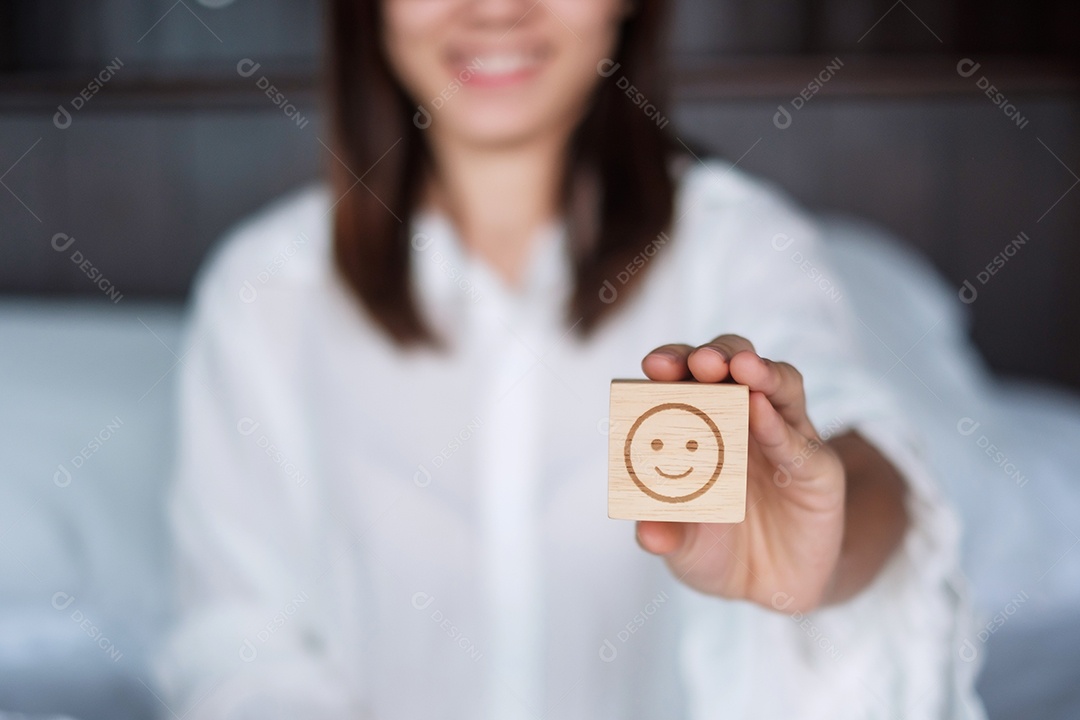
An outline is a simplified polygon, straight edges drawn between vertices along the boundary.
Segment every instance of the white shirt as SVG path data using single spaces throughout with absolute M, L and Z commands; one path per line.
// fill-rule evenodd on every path
M 179 464 L 170 506 L 179 566 L 180 618 L 159 667 L 172 710 L 189 718 L 647 718 L 981 718 L 972 687 L 976 664 L 963 662 L 960 644 L 967 627 L 958 578 L 956 527 L 887 396 L 858 365 L 841 291 L 817 256 L 815 228 L 769 188 L 718 162 L 691 168 L 679 181 L 675 225 L 630 272 L 647 270 L 644 281 L 593 337 L 580 340 L 564 307 L 572 280 L 559 225 L 539 234 L 523 288 L 510 290 L 484 263 L 466 254 L 444 217 L 421 213 L 413 222 L 412 271 L 424 314 L 448 342 L 447 351 L 401 351 L 379 332 L 334 272 L 330 235 L 331 196 L 321 187 L 287 198 L 244 224 L 223 246 L 198 279 L 181 386 Z M 825 436 L 857 427 L 908 477 L 913 526 L 882 574 L 855 600 L 806 616 L 739 603 L 705 596 L 685 588 L 635 543 L 633 523 L 606 518 L 606 414 L 610 379 L 639 377 L 643 354 L 667 341 L 699 344 L 729 331 L 749 338 L 764 356 L 791 362 L 804 374 L 810 417 Z M 626 293 L 621 272 L 602 291 Z

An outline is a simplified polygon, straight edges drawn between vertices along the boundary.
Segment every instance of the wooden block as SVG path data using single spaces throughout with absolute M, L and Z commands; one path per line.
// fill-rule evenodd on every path
M 611 382 L 609 428 L 609 517 L 620 519 L 731 523 L 742 522 L 745 518 L 749 401 L 748 389 L 745 385 L 686 382 L 656 382 L 645 380 L 615 380 Z

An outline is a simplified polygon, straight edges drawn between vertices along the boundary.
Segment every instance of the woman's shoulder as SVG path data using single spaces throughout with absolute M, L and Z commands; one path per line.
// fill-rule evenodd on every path
M 250 303 L 262 292 L 306 285 L 325 276 L 329 263 L 330 227 L 330 205 L 327 188 L 321 184 L 311 184 L 297 189 L 273 201 L 243 220 L 226 233 L 205 258 L 195 279 L 194 292 L 196 299 L 230 297 Z
M 676 233 L 689 237 L 687 244 L 696 246 L 697 251 L 703 250 L 701 243 L 717 249 L 752 249 L 766 245 L 772 246 L 778 237 L 785 236 L 813 242 L 817 232 L 813 219 L 777 184 L 744 171 L 735 163 L 713 156 L 688 156 L 677 176 Z
M 787 192 L 774 182 L 747 172 L 734 163 L 720 157 L 711 155 L 702 156 L 688 155 L 673 164 L 676 174 L 680 211 L 687 211 L 695 209 L 732 212 L 745 211 L 759 211 L 766 208 L 793 214 L 803 214 Z

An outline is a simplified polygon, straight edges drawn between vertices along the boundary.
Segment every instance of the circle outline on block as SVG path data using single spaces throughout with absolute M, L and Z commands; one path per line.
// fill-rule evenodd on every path
M 698 498 L 710 489 L 719 477 L 723 469 L 725 457 L 725 448 L 722 434 L 716 424 L 705 412 L 694 406 L 687 403 L 661 403 L 646 411 L 636 419 L 627 433 L 624 445 L 624 462 L 630 478 L 641 491 L 653 499 L 669 503 L 684 503 Z M 638 476 L 634 469 L 631 454 L 632 441 L 638 429 L 647 418 L 667 410 L 679 410 L 691 413 L 702 419 L 711 430 L 717 442 L 718 458 L 715 469 L 709 480 L 696 490 L 688 494 L 679 496 L 669 496 L 658 493 L 647 486 Z

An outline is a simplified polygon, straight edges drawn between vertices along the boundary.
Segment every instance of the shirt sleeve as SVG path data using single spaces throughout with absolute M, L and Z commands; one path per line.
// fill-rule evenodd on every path
M 697 718 L 723 717 L 725 709 L 747 717 L 873 717 L 980 718 L 983 712 L 972 688 L 978 664 L 964 661 L 959 647 L 971 624 L 960 568 L 958 526 L 916 444 L 915 436 L 881 379 L 870 375 L 862 364 L 852 325 L 855 321 L 837 278 L 821 257 L 816 227 L 774 193 L 762 188 L 732 198 L 715 179 L 686 228 L 693 236 L 686 273 L 694 277 L 698 326 L 694 341 L 703 341 L 726 332 L 747 337 L 763 356 L 791 363 L 803 374 L 809 417 L 824 439 L 855 429 L 880 451 L 905 477 L 910 525 L 902 544 L 872 583 L 850 601 L 807 615 L 786 612 L 779 597 L 774 611 L 741 603 L 722 619 L 715 601 L 690 597 L 690 622 L 683 648 Z M 768 680 L 751 683 L 748 691 L 728 693 L 708 678 L 740 636 L 745 638 L 744 658 L 761 666 L 745 672 L 744 677 L 784 677 L 784 686 L 800 688 L 796 695 L 772 692 Z M 896 348 L 898 363 L 907 348 Z
M 298 383 L 287 371 L 287 343 L 273 341 L 287 317 L 273 315 L 273 300 L 266 292 L 255 302 L 245 302 L 243 282 L 227 270 L 228 261 L 218 261 L 200 282 L 189 324 L 187 348 L 180 360 L 178 454 L 168 507 L 177 569 L 178 620 L 156 668 L 172 714 L 198 720 L 233 718 L 357 718 L 343 669 L 331 650 L 333 614 L 320 593 L 319 498 L 294 404 L 288 395 Z

